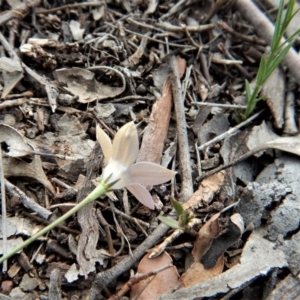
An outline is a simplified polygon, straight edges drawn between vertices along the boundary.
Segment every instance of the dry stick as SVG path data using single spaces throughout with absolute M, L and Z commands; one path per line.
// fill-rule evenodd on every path
M 182 183 L 180 197 L 180 201 L 184 203 L 186 201 L 192 196 L 193 192 L 192 173 L 190 159 L 189 146 L 187 134 L 187 126 L 185 116 L 184 104 L 184 100 L 182 96 L 182 92 L 180 78 L 178 70 L 178 65 L 174 56 L 170 59 L 171 79 L 171 84 L 175 109 L 176 122 L 178 139 L 179 158 L 181 173 Z
M 137 248 L 132 252 L 132 256 L 128 256 L 121 261 L 116 265 L 108 270 L 97 274 L 95 278 L 94 282 L 89 295 L 91 300 L 95 300 L 99 299 L 99 296 L 101 292 L 109 283 L 120 275 L 126 270 L 127 270 L 146 253 L 148 249 L 152 247 L 163 237 L 164 237 L 169 228 L 166 224 L 161 223 L 149 237 Z
M 19 98 L 21 99 L 9 100 L 4 101 L 6 102 L 0 103 L 0 110 L 11 107 L 15 106 L 19 106 L 27 102 L 29 100 L 26 98 Z
M 106 235 L 106 240 L 108 244 L 109 252 L 111 255 L 114 256 L 115 252 L 115 251 L 112 240 L 110 229 L 110 227 L 108 223 L 104 217 L 103 216 L 101 210 L 98 209 L 96 213 L 100 223 L 101 224 L 103 225 Z M 111 260 L 112 265 L 114 265 L 115 264 L 115 260 L 112 256 Z
M 198 49 L 192 46 L 182 45 L 183 44 L 170 43 L 160 40 L 151 37 L 147 37 L 148 40 L 163 44 L 179 48 L 189 48 L 187 49 L 191 50 Z M 134 31 L 129 30 L 124 28 L 124 31 L 143 38 L 146 36 L 142 34 Z M 117 25 L 116 27 L 115 25 L 108 23 L 105 24 L 107 25 L 116 29 L 117 29 Z
M 223 21 L 218 21 L 217 24 L 224 30 L 233 36 L 237 38 L 252 44 L 256 44 L 264 46 L 266 45 L 266 41 L 255 36 L 250 36 L 242 34 L 236 31 Z
M 147 227 L 145 228 L 149 228 L 150 225 L 147 223 L 141 220 L 126 214 L 115 207 L 114 206 L 114 211 L 117 215 L 121 215 L 124 218 L 134 223 L 139 223 L 141 225 Z M 112 208 L 105 205 L 105 204 L 99 201 L 96 203 L 103 207 L 102 208 L 106 209 L 110 209 Z
M 78 3 L 70 4 L 54 8 L 49 9 L 37 10 L 36 13 L 39 14 L 47 14 L 63 10 L 76 8 L 81 7 L 97 7 L 105 5 L 105 3 L 103 2 L 87 2 L 83 3 Z
M 249 118 L 245 121 L 230 129 L 224 133 L 218 136 L 202 145 L 198 147 L 198 150 L 201 151 L 205 149 L 211 145 L 221 141 L 222 140 L 237 132 L 240 128 L 250 123 L 261 114 L 264 110 L 261 111 L 255 114 Z
M 271 43 L 274 32 L 274 26 L 270 20 L 265 16 L 251 0 L 237 0 L 235 4 L 235 8 L 239 10 L 243 18 L 251 24 L 253 25 L 258 35 L 262 38 L 266 40 L 268 44 L 272 44 Z M 300 65 L 300 57 L 292 47 L 283 60 L 283 63 L 286 64 L 294 79 L 300 86 L 300 71 L 299 73 Z
M 238 163 L 248 158 L 258 152 L 266 150 L 270 148 L 271 147 L 266 144 L 259 146 L 242 155 L 238 158 L 237 159 L 232 161 L 225 165 L 223 165 L 214 169 L 213 170 L 206 173 L 199 177 L 198 180 L 201 181 L 206 178 L 211 176 L 221 171 L 233 166 Z
M 246 109 L 247 106 L 246 105 L 232 104 L 213 103 L 207 102 L 191 102 L 191 105 L 202 106 L 214 107 L 229 108 L 242 109 Z
M 6 179 L 4 180 L 7 191 L 13 196 L 17 197 L 23 205 L 35 212 L 44 219 L 46 219 L 46 220 L 51 216 L 52 212 L 48 211 L 48 210 L 41 206 L 37 203 L 26 196 L 26 194 L 17 187 L 12 184 L 7 180 Z
M 3 253 L 7 253 L 7 230 L 6 211 L 6 198 L 4 176 L 4 171 L 2 157 L 2 151 L 0 148 L 0 173 L 1 193 L 1 198 L 2 218 L 2 249 Z M 3 265 L 2 269 L 4 273 L 7 271 L 7 262 L 6 260 L 3 264 Z M 0 144 L 1 146 L 1 142 Z

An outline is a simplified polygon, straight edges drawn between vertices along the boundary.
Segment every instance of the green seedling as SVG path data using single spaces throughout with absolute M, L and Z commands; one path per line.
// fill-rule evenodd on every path
M 168 217 L 160 216 L 158 218 L 159 220 L 167 225 L 172 228 L 176 229 L 187 230 L 189 225 L 189 223 L 194 217 L 192 213 L 187 210 L 185 210 L 181 204 L 175 200 L 173 199 L 171 199 L 171 203 L 175 210 L 178 216 L 178 221 Z
M 0 264 L 54 228 L 77 212 L 83 207 L 101 196 L 113 190 L 126 188 L 143 204 L 151 209 L 154 209 L 154 202 L 148 190 L 142 185 L 155 185 L 163 183 L 170 180 L 175 176 L 176 172 L 167 169 L 159 165 L 148 162 L 141 162 L 135 163 L 139 149 L 138 135 L 136 127 L 132 121 L 124 125 L 116 134 L 113 143 L 103 130 L 98 126 L 96 130 L 97 134 L 97 139 L 102 149 L 104 156 L 106 165 L 100 178 L 99 183 L 95 189 L 82 201 L 65 214 L 31 237 L 14 249 L 0 258 Z
M 254 88 L 251 90 L 250 83 L 245 79 L 245 84 L 247 103 L 247 107 L 245 111 L 241 116 L 242 120 L 244 120 L 248 118 L 255 108 L 258 101 L 259 101 L 265 98 L 262 96 L 258 96 L 261 89 L 263 85 L 273 72 L 278 66 L 282 61 L 292 46 L 295 38 L 300 32 L 300 29 L 296 31 L 289 37 L 283 41 L 283 37 L 290 22 L 299 10 L 293 13 L 293 9 L 295 0 L 288 1 L 287 11 L 284 16 L 284 1 L 280 0 L 279 8 L 276 20 L 274 32 L 269 53 L 262 56 L 259 67 L 256 79 Z

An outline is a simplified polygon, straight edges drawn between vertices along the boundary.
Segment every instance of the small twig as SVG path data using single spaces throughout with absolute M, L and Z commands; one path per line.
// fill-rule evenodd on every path
M 5 99 L 6 100 L 19 100 L 20 97 L 21 99 L 21 97 L 28 98 L 33 97 L 33 92 L 29 91 L 24 92 L 19 94 L 11 94 L 6 96 Z M 17 97 L 18 99 L 16 99 Z
M 195 32 L 199 33 L 205 31 L 213 29 L 216 26 L 213 24 L 207 24 L 196 26 L 176 26 L 171 24 L 165 23 L 155 23 L 155 27 L 156 26 L 163 29 L 167 31 L 174 32 L 187 32 L 185 31 L 191 32 Z
M 1 191 L 1 195 L 2 221 L 2 248 L 3 254 L 6 254 L 7 252 L 7 230 L 6 211 L 6 197 L 4 171 L 3 167 L 2 154 L 2 149 L 0 149 L 0 177 Z M 7 270 L 7 262 L 6 260 L 3 264 L 2 270 L 5 274 Z M 0 145 L 1 147 L 1 142 Z
M 189 48 L 187 49 L 192 50 L 196 49 L 195 47 L 186 45 L 180 44 L 171 43 L 160 40 L 150 37 L 147 36 L 147 38 L 148 40 L 163 44 L 168 45 L 173 47 L 182 48 Z M 132 31 L 128 29 L 124 28 L 124 31 L 131 34 L 144 38 L 145 36 L 146 35 L 136 32 Z M 118 27 L 110 23 L 106 23 L 107 25 L 116 29 Z
M 267 44 L 265 40 L 261 39 L 256 36 L 247 36 L 236 31 L 223 21 L 218 21 L 217 23 L 220 27 L 233 36 L 237 38 L 252 44 L 256 44 L 264 46 Z
M 177 131 L 178 137 L 178 143 L 180 163 L 181 175 L 182 181 L 180 201 L 183 202 L 187 201 L 193 193 L 192 173 L 191 168 L 190 159 L 189 146 L 187 134 L 187 126 L 185 117 L 184 102 L 182 98 L 182 94 L 180 78 L 177 64 L 176 59 L 174 56 L 170 59 L 171 79 L 171 85 L 175 110 Z
M 252 78 L 252 76 L 242 65 L 238 64 L 235 64 L 235 66 L 241 73 L 242 74 L 249 80 L 253 79 Z M 224 45 L 225 44 L 221 43 L 219 45 L 218 43 L 218 48 L 223 52 L 226 57 L 232 60 L 234 60 L 236 59 L 232 56 Z
M 126 214 L 115 207 L 114 206 L 114 211 L 117 215 L 121 215 L 124 218 L 134 223 L 138 223 L 143 226 L 147 228 L 149 228 L 150 225 L 147 223 L 141 220 Z M 105 209 L 109 209 L 111 210 L 112 208 L 107 206 L 101 202 L 100 201 L 96 202 Z
M 132 252 L 132 256 L 128 256 L 118 263 L 118 264 L 106 271 L 98 273 L 95 278 L 94 282 L 89 295 L 91 300 L 95 300 L 99 299 L 99 295 L 104 288 L 106 286 L 116 278 L 127 270 L 146 253 L 146 251 L 159 241 L 166 233 L 168 231 L 169 227 L 162 223 L 161 223 L 149 237 L 137 248 Z
M 46 220 L 51 216 L 52 212 L 48 211 L 48 210 L 41 206 L 37 203 L 26 196 L 26 194 L 17 187 L 12 184 L 7 180 L 6 179 L 4 180 L 7 191 L 13 196 L 17 197 L 23 205 L 27 207 L 38 214 L 39 215 L 44 219 L 46 219 Z
M 228 137 L 235 133 L 242 127 L 249 124 L 250 123 L 260 115 L 264 110 L 261 111 L 255 114 L 249 118 L 245 121 L 232 128 L 220 135 L 202 145 L 198 147 L 198 151 L 201 151 L 205 149 L 211 145 L 216 143 L 219 142 L 227 137 Z
M 159 256 L 166 248 L 166 247 L 179 237 L 181 235 L 185 232 L 184 230 L 180 229 L 175 229 L 177 230 L 173 231 L 171 235 L 164 239 L 164 241 L 152 249 L 149 255 L 149 258 L 153 258 Z M 189 227 L 191 228 L 196 225 L 202 223 L 202 220 L 195 218 L 193 218 L 189 223 Z
M 197 165 L 199 178 L 201 176 L 202 172 L 202 167 L 201 163 L 200 152 L 198 150 L 198 146 L 196 141 L 195 146 L 197 161 Z
M 0 110 L 6 109 L 7 108 L 15 106 L 19 106 L 27 102 L 29 100 L 25 98 L 19 98 L 21 99 L 10 100 L 6 100 L 2 103 L 0 103 Z
M 84 2 L 82 3 L 77 3 L 60 6 L 55 8 L 47 9 L 40 9 L 36 11 L 36 14 L 47 14 L 63 10 L 71 9 L 81 7 L 97 7 L 105 5 L 105 2 Z
M 248 106 L 236 104 L 226 104 L 218 103 L 202 102 L 191 102 L 191 105 L 202 106 L 214 107 L 229 108 L 240 109 L 244 109 Z
M 120 225 L 119 224 L 115 215 L 115 211 L 114 209 L 115 207 L 113 202 L 109 199 L 109 203 L 111 207 L 111 212 L 112 210 L 113 217 L 117 230 L 118 234 L 120 234 L 126 241 L 128 245 L 129 253 L 132 257 L 132 251 L 130 245 L 130 243 L 127 237 L 124 233 Z
M 233 166 L 238 163 L 250 157 L 256 153 L 265 150 L 269 148 L 269 146 L 265 144 L 262 146 L 260 146 L 251 150 L 252 151 L 247 152 L 235 160 L 232 161 L 225 165 L 220 166 L 204 174 L 198 178 L 196 179 L 200 181 L 201 181 L 206 178 L 211 176 L 221 171 Z
M 109 225 L 105 218 L 103 217 L 102 212 L 98 209 L 96 213 L 100 223 L 101 224 L 103 225 L 106 235 L 106 237 L 105 237 L 108 244 L 109 252 L 111 255 L 112 256 L 111 261 L 112 265 L 116 264 L 115 263 L 115 259 L 113 257 L 115 254 L 115 250 L 114 248 Z

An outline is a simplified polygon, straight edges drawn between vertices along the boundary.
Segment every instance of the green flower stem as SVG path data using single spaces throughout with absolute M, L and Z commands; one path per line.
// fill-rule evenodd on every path
M 99 197 L 99 196 L 103 195 L 108 192 L 109 188 L 109 187 L 104 184 L 100 183 L 86 198 L 66 213 L 56 220 L 41 230 L 11 251 L 0 258 L 0 263 L 2 263 L 24 248 L 29 245 L 40 237 L 48 232 L 70 217 L 77 212 L 86 205 L 88 204 Z

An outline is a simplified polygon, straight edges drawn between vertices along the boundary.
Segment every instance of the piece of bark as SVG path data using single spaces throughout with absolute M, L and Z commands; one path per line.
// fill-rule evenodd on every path
M 172 100 L 171 88 L 169 78 L 164 83 L 162 90 L 162 95 L 160 99 L 153 105 L 151 114 L 149 119 L 149 123 L 144 132 L 143 139 L 137 160 L 138 161 L 146 161 L 155 163 L 160 164 L 165 140 L 168 131 L 171 114 Z
M 93 211 L 94 204 L 92 202 L 81 209 L 78 213 L 78 221 L 82 229 L 82 233 L 80 235 L 78 243 L 77 256 L 77 260 L 82 272 L 86 277 L 95 267 L 95 260 L 98 252 L 96 248 L 99 237 L 100 230 L 100 226 L 96 215 Z M 93 152 L 90 160 L 87 165 L 87 174 L 85 183 L 82 189 L 79 190 L 77 197 L 77 201 L 80 202 L 84 198 L 91 192 L 92 188 L 92 179 L 96 178 L 99 173 L 99 169 L 101 164 L 102 157 L 100 154 L 100 147 L 98 143 L 97 143 Z
M 181 174 L 182 181 L 180 195 L 180 202 L 184 203 L 192 196 L 193 192 L 192 172 L 191 167 L 189 148 L 188 138 L 187 133 L 187 127 L 185 115 L 184 100 L 183 98 L 181 85 L 179 67 L 175 57 L 170 58 L 171 81 L 172 91 L 175 110 L 176 123 L 178 139 L 179 158 L 179 162 Z

